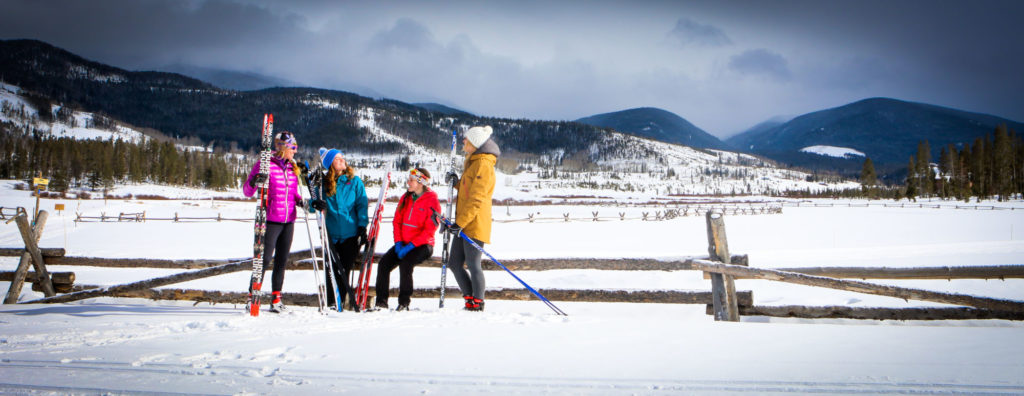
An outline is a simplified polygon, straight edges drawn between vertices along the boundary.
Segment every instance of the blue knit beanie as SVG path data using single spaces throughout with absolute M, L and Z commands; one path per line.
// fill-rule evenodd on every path
M 339 155 L 344 156 L 344 154 L 342 151 L 335 149 L 329 149 L 322 147 L 319 150 L 319 154 L 322 165 L 324 169 L 330 169 L 335 157 Z

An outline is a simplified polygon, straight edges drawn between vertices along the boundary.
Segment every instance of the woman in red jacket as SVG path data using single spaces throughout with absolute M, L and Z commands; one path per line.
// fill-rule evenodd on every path
M 440 213 L 440 205 L 436 193 L 428 187 L 430 176 L 429 172 L 423 168 L 411 169 L 407 184 L 407 191 L 400 200 L 394 216 L 393 225 L 395 246 L 388 250 L 381 259 L 376 280 L 376 297 L 375 308 L 388 309 L 390 272 L 397 266 L 400 272 L 400 282 L 397 311 L 408 311 L 413 289 L 413 268 L 433 255 L 434 235 L 438 225 L 434 219 L 434 212 Z

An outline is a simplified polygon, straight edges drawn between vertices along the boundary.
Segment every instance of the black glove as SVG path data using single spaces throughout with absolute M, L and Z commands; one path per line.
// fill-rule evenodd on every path
M 320 199 L 319 199 L 312 200 L 311 206 L 316 210 L 319 211 L 324 211 L 326 207 L 326 203 L 324 200 Z
M 305 200 L 303 199 L 297 199 L 295 202 L 295 206 L 301 208 L 305 209 L 305 204 L 304 206 Z
M 453 236 L 458 237 L 462 231 L 462 227 L 456 224 L 452 223 L 451 225 L 446 225 L 445 227 L 445 231 L 451 233 Z
M 446 173 L 445 178 L 446 183 L 453 186 L 457 185 L 458 181 L 459 181 L 459 177 L 457 173 L 453 171 L 450 171 Z
M 267 179 L 268 178 L 266 174 L 262 173 L 257 173 L 254 177 L 249 180 L 249 186 L 253 188 L 256 188 L 258 184 L 259 185 L 263 184 Z
M 358 240 L 357 245 L 362 246 L 366 244 L 367 242 L 367 234 L 366 227 L 359 227 L 357 228 L 357 232 Z

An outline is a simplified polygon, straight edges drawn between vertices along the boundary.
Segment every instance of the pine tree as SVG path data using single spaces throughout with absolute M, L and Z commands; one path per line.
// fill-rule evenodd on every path
M 993 193 L 999 195 L 999 201 L 1008 200 L 1012 189 L 1012 173 L 1013 151 L 1007 130 L 1005 125 L 999 125 L 996 129 L 995 136 L 992 148 L 992 169 Z
M 924 140 L 918 144 L 917 154 L 916 173 L 921 181 L 919 185 L 920 194 L 925 197 L 931 196 L 934 190 L 934 179 L 930 164 L 931 159 L 930 154 L 930 149 L 928 141 Z
M 912 155 L 909 160 L 908 167 L 908 171 L 906 185 L 906 193 L 905 195 L 908 200 L 914 200 L 916 203 L 916 197 L 918 194 L 918 187 L 919 180 L 916 169 L 917 165 Z
M 869 199 L 873 199 L 877 198 L 877 190 L 875 186 L 877 183 L 877 174 L 871 158 L 866 158 L 862 168 L 860 179 L 862 184 L 862 191 Z
M 976 139 L 971 152 L 971 171 L 972 193 L 979 201 L 983 198 L 987 197 L 986 193 L 987 189 L 986 177 L 987 169 L 985 158 L 985 140 L 980 137 Z

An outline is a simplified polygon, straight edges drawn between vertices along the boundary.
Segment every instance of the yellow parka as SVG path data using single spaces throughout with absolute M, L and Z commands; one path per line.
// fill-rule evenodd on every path
M 456 203 L 456 210 L 455 223 L 463 228 L 463 232 L 469 237 L 484 243 L 490 243 L 492 216 L 492 198 L 496 183 L 495 170 L 497 155 L 479 150 L 468 157 L 465 162 L 463 174 L 457 186 L 458 192 Z

